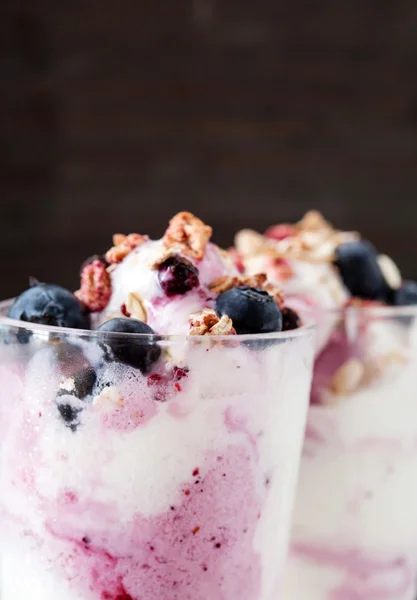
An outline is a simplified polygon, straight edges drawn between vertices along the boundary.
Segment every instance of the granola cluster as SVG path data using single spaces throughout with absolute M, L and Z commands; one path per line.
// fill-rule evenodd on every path
M 359 239 L 359 235 L 354 232 L 344 232 L 334 229 L 323 217 L 318 211 L 309 211 L 296 225 L 286 224 L 278 225 L 269 229 L 264 236 L 252 230 L 242 230 L 236 235 L 235 243 L 238 253 L 246 259 L 261 254 L 266 254 L 275 259 L 289 259 L 317 263 L 326 262 L 330 263 L 334 260 L 336 248 L 343 243 Z
M 179 213 L 172 218 L 166 231 L 163 238 L 164 245 L 169 251 L 178 253 L 193 259 L 199 260 L 203 258 L 206 246 L 210 239 L 212 234 L 212 228 L 196 217 L 192 214 L 184 211 Z
M 130 235 L 118 234 L 114 234 L 113 239 L 113 246 L 106 252 L 105 257 L 106 261 L 110 264 L 116 264 L 121 262 L 130 252 L 149 239 L 148 236 L 135 233 L 128 234 Z
M 192 336 L 209 335 L 213 336 L 220 335 L 235 335 L 236 333 L 231 319 L 226 315 L 224 315 L 220 318 L 213 309 L 207 308 L 200 312 L 190 316 L 189 321 L 190 328 L 188 334 Z

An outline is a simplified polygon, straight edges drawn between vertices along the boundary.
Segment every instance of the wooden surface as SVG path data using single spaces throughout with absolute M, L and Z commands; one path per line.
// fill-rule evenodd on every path
M 310 206 L 323 210 L 339 227 L 358 228 L 401 264 L 406 275 L 417 277 L 417 3 L 413 0 L 367 0 L 361 3 L 348 0 L 329 0 L 318 3 L 240 0 L 111 1 L 21 2 L 4 0 L 0 9 L 0 195 L 1 201 L 0 272 L 0 296 L 10 296 L 26 286 L 27 274 L 75 287 L 81 258 L 108 247 L 112 231 L 162 233 L 169 216 L 183 207 L 196 212 L 214 226 L 218 243 L 231 244 L 233 231 L 245 225 L 261 229 L 275 221 L 298 218 Z

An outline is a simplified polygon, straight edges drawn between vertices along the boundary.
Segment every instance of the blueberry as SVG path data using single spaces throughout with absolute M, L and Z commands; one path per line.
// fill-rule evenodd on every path
M 61 386 L 59 391 L 59 395 L 73 395 L 81 400 L 92 393 L 93 388 L 97 379 L 96 371 L 91 367 L 87 367 L 77 372 L 72 376 L 67 378 Z
M 288 307 L 284 307 L 282 310 L 283 323 L 282 330 L 285 331 L 295 330 L 301 326 L 301 319 L 295 311 Z
M 158 278 L 162 289 L 163 289 L 167 296 L 182 295 L 194 288 L 199 286 L 198 269 L 187 260 L 174 256 L 169 258 L 159 266 Z
M 11 318 L 32 323 L 36 323 L 55 326 L 72 328 L 87 329 L 91 328 L 89 318 L 81 302 L 69 291 L 57 285 L 40 283 L 31 287 L 18 296 L 10 307 L 8 315 Z
M 263 290 L 246 286 L 239 286 L 226 291 L 219 295 L 216 301 L 216 310 L 219 316 L 228 315 L 232 320 L 233 326 L 238 334 L 250 334 L 274 332 L 281 331 L 282 327 L 282 315 L 273 297 Z
M 78 416 L 82 409 L 75 407 L 68 403 L 64 403 L 62 404 L 58 404 L 57 407 L 62 419 L 67 427 L 71 429 L 71 431 L 75 432 L 80 423 L 79 422 Z
M 124 363 L 140 369 L 142 373 L 147 373 L 155 362 L 159 359 L 161 352 L 160 346 L 156 343 L 157 337 L 146 337 L 142 338 L 126 335 L 119 336 L 115 335 L 103 340 L 111 350 L 116 359 Z M 135 319 L 127 318 L 113 318 L 98 327 L 98 331 L 128 334 L 145 334 L 148 336 L 155 336 L 153 329 L 143 322 Z
M 392 301 L 393 305 L 398 306 L 406 306 L 417 305 L 417 282 L 407 280 L 404 281 L 399 289 L 394 291 Z
M 335 265 L 338 269 L 344 284 L 350 292 L 352 296 L 374 300 L 385 300 L 389 290 L 377 261 L 378 253 L 372 244 L 365 240 L 348 242 L 340 245 L 336 251 Z
M 57 395 L 57 408 L 65 425 L 75 432 L 80 423 L 78 414 L 82 412 L 85 398 L 92 393 L 93 388 L 97 379 L 96 371 L 90 366 L 77 371 L 74 375 L 67 378 L 60 386 Z

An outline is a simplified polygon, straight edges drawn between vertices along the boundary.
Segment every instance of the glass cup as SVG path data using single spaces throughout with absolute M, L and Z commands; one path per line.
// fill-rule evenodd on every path
M 0 323 L 0 600 L 279 600 L 288 543 L 290 517 L 307 410 L 314 350 L 314 327 L 308 326 L 286 333 L 246 336 L 201 337 L 136 335 L 72 330 L 21 323 L 2 317 Z M 137 366 L 126 365 L 126 357 Z
M 286 574 L 285 600 L 415 600 L 417 593 L 417 482 L 417 387 L 417 307 L 382 308 L 351 308 L 339 313 L 322 313 L 318 320 L 318 336 L 321 346 L 315 363 L 310 407 L 293 519 L 290 556 Z

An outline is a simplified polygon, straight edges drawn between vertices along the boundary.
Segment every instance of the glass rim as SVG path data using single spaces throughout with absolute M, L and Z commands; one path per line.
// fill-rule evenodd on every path
M 299 328 L 292 330 L 276 332 L 252 334 L 218 335 L 213 336 L 203 335 L 173 334 L 160 334 L 156 332 L 152 334 L 141 333 L 115 332 L 61 327 L 27 322 L 10 318 L 1 314 L 1 311 L 10 306 L 14 299 L 0 300 L 0 328 L 4 326 L 21 331 L 26 331 L 35 334 L 50 334 L 72 336 L 83 338 L 107 339 L 113 337 L 132 339 L 132 338 L 146 340 L 176 342 L 192 342 L 196 341 L 227 342 L 232 343 L 238 341 L 252 341 L 283 339 L 292 339 L 298 337 L 304 337 L 316 330 L 316 324 L 313 318 L 309 319 Z

